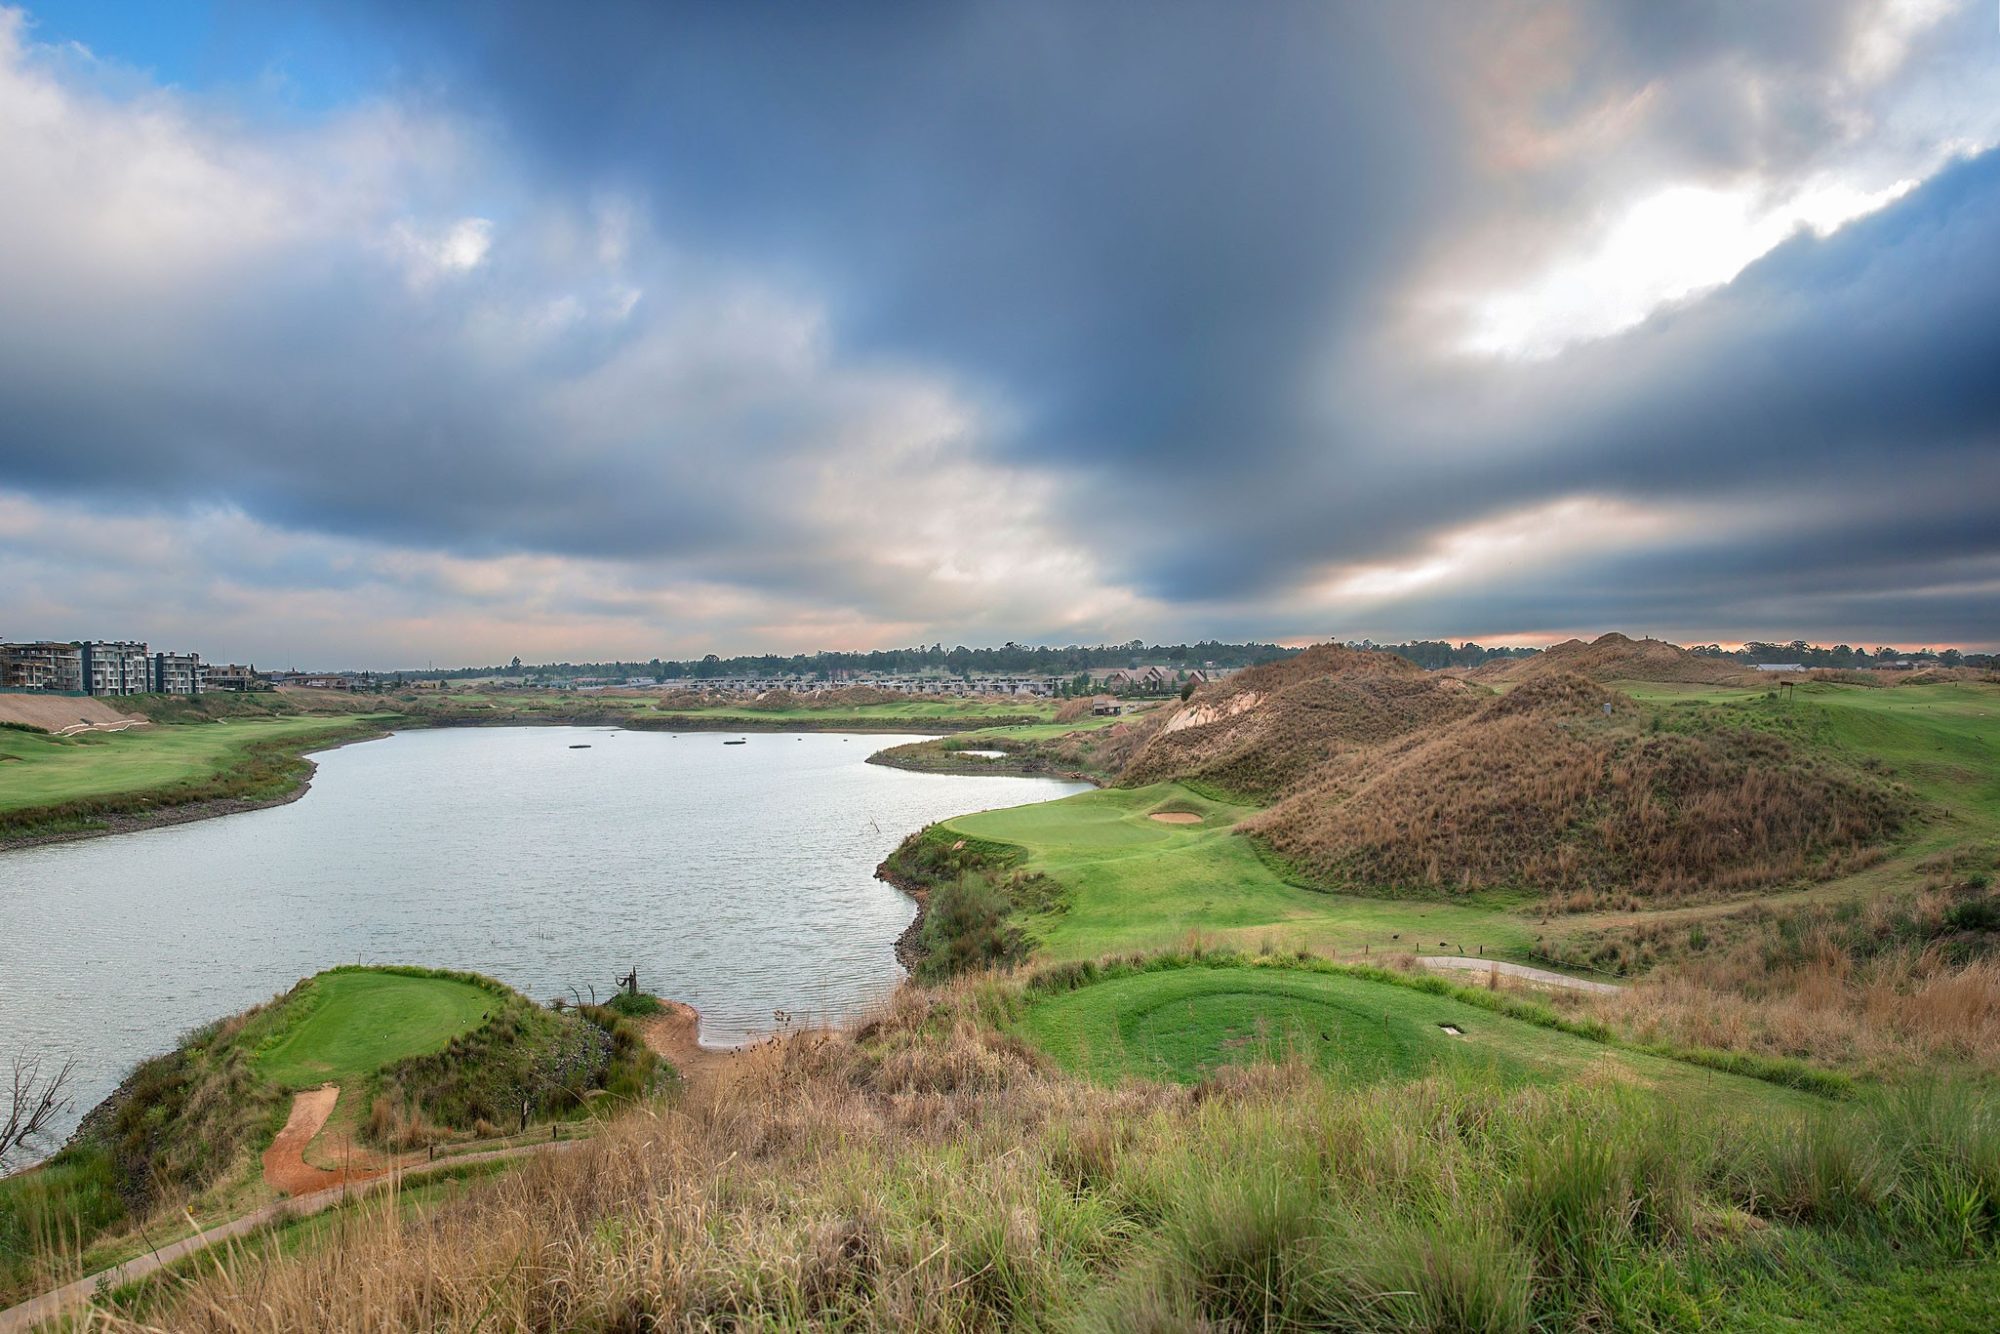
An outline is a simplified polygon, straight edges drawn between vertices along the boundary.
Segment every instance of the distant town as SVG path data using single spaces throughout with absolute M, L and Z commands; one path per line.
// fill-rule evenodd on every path
M 566 690 L 673 689 L 736 697 L 860 687 L 910 694 L 1062 698 L 1100 694 L 1139 696 L 1179 693 L 1252 666 L 1290 656 L 1299 650 L 1267 643 L 1143 644 L 1052 647 L 1010 643 L 996 648 L 932 647 L 800 655 L 524 665 L 518 656 L 505 666 L 375 671 L 259 670 L 255 665 L 209 663 L 196 652 L 154 651 L 145 641 L 42 641 L 0 643 L 0 690 L 90 696 L 258 691 L 291 688 L 360 692 L 418 689 Z M 1749 642 L 1739 649 L 1690 645 L 1690 652 L 1778 672 L 1858 668 L 1907 671 L 1930 666 L 1993 667 L 1996 655 L 1956 650 L 1823 647 L 1796 640 L 1786 643 Z M 1429 669 L 1476 666 L 1497 658 L 1532 656 L 1538 649 L 1433 641 L 1380 644 L 1366 640 L 1346 640 L 1349 647 L 1389 651 Z

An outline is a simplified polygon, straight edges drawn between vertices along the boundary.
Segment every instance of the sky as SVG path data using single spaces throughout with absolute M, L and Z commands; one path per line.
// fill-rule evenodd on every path
M 29 2 L 0 12 L 0 638 L 130 638 L 261 666 L 387 667 L 947 644 L 1444 638 L 1530 644 L 1614 630 L 1672 638 L 2000 648 L 2000 16 L 1991 0 L 1352 0 L 708 4 L 188 0 L 177 5 Z

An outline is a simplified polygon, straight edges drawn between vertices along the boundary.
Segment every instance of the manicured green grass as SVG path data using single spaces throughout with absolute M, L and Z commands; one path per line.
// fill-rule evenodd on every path
M 984 738 L 1018 740 L 1049 740 L 1076 732 L 1098 730 L 1131 721 L 1131 714 L 1121 716 L 1089 717 L 1062 723 L 1052 722 L 992 727 L 961 734 L 955 740 L 968 743 Z
M 0 728 L 0 813 L 90 799 L 122 796 L 220 776 L 242 762 L 251 748 L 265 741 L 331 736 L 354 726 L 354 718 L 305 717 L 260 719 L 196 725 L 135 727 L 119 733 L 91 733 L 65 739 Z
M 1070 990 L 1031 991 L 1018 1023 L 1018 1032 L 1067 1067 L 1105 1082 L 1130 1077 L 1193 1083 L 1223 1066 L 1301 1058 L 1335 1078 L 1362 1082 L 1433 1074 L 1479 1073 L 1510 1084 L 1580 1079 L 1643 1088 L 1680 1099 L 1710 1099 L 1804 1106 L 1814 1102 L 1802 1094 L 1520 1020 L 1435 991 L 1294 965 L 1275 957 L 1258 964 L 1189 962 L 1116 973 Z
M 254 1062 L 261 1077 L 289 1090 L 367 1078 L 393 1062 L 441 1050 L 451 1039 L 477 1026 L 500 1002 L 494 994 L 470 983 L 440 978 L 357 970 L 323 973 L 287 1004 L 303 1007 L 303 1016 L 289 1021 L 280 1036 L 259 1051 Z
M 954 818 L 944 828 L 961 835 L 1026 849 L 1025 869 L 1048 875 L 1071 891 L 1066 911 L 1024 921 L 1042 957 L 1055 960 L 1095 958 L 1110 953 L 1150 951 L 1182 944 L 1191 934 L 1225 946 L 1348 954 L 1423 951 L 1526 958 L 1536 935 L 1532 923 L 1493 900 L 1430 902 L 1329 894 L 1292 885 L 1231 827 L 1256 809 L 1208 798 L 1178 783 L 1134 789 L 1104 789 L 1050 802 Z M 1148 817 L 1160 809 L 1187 810 L 1204 816 L 1200 825 L 1164 824 Z

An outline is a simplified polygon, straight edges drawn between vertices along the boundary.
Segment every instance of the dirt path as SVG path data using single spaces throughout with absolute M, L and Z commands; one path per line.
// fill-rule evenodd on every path
M 416 1164 L 393 1174 L 382 1174 L 365 1181 L 345 1183 L 270 1204 L 232 1220 L 170 1244 L 118 1266 L 85 1277 L 0 1312 L 0 1334 L 21 1334 L 89 1302 L 96 1293 L 138 1280 L 184 1258 L 277 1221 L 311 1215 L 368 1192 L 432 1172 L 451 1170 L 467 1164 L 572 1149 L 587 1140 L 569 1140 L 472 1153 Z
M 336 1105 L 340 1091 L 337 1086 L 330 1085 L 296 1094 L 288 1120 L 263 1156 L 263 1175 L 267 1184 L 288 1195 L 295 1196 L 379 1177 L 391 1170 L 395 1164 L 346 1140 L 339 1145 L 343 1166 L 337 1170 L 318 1167 L 306 1161 L 305 1152 L 325 1126 Z
M 1578 978 L 1548 970 L 1491 959 L 1466 956 L 1448 956 L 1422 955 L 1415 961 L 1429 969 L 1485 973 L 1491 971 L 1502 975 L 1553 987 L 1602 994 L 1615 994 L 1623 989 L 1621 985 Z

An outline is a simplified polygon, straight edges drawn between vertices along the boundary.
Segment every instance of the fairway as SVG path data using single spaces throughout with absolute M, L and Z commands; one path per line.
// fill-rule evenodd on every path
M 1415 952 L 1466 954 L 1534 962 L 1538 936 L 1552 943 L 1651 914 L 1592 913 L 1549 916 L 1532 909 L 1533 894 L 1487 894 L 1438 899 L 1383 898 L 1323 892 L 1295 885 L 1232 828 L 1258 808 L 1216 800 L 1180 784 L 1164 783 L 1136 789 L 1105 789 L 1051 802 L 953 818 L 940 826 L 951 834 L 1022 848 L 1025 869 L 1050 876 L 1070 891 L 1065 910 L 1021 919 L 1044 960 L 1073 960 L 1178 947 L 1192 938 L 1244 952 L 1305 950 L 1352 959 Z M 1776 727 L 1859 762 L 1874 761 L 1931 805 L 1932 818 L 1915 828 L 1887 858 L 1839 880 L 1767 891 L 1755 897 L 1838 897 L 1913 884 L 1924 858 L 1972 839 L 2000 839 L 2000 687 L 1972 682 L 1870 688 L 1819 682 L 1801 684 L 1792 698 L 1763 691 L 1625 682 L 1619 687 L 1665 711 L 1721 707 L 1725 726 L 1739 709 L 1744 725 Z M 1655 910 L 1659 920 L 1732 911 L 1744 901 L 1734 896 L 1699 905 Z M 1202 823 L 1172 826 L 1149 817 L 1165 809 L 1198 813 Z
M 1264 947 L 1322 953 L 1485 952 L 1488 956 L 1525 959 L 1535 936 L 1530 923 L 1491 898 L 1451 902 L 1378 899 L 1326 893 L 1289 884 L 1232 827 L 1257 808 L 1213 800 L 1176 783 L 1133 789 L 1102 789 L 1055 801 L 954 818 L 943 824 L 951 833 L 1024 848 L 1027 869 L 1051 876 L 1072 891 L 1066 912 L 1025 920 L 1041 958 L 1068 960 L 1177 946 L 1192 934 L 1248 952 Z M 1149 817 L 1161 809 L 1199 814 L 1200 824 L 1166 824 Z
M 1802 1106 L 1806 1095 L 1528 1023 L 1428 990 L 1275 960 L 1267 963 L 1197 961 L 1119 973 L 1068 991 L 1031 994 L 1016 1027 L 1021 1036 L 1070 1069 L 1110 1083 L 1127 1077 L 1193 1083 L 1225 1066 L 1303 1059 L 1333 1078 L 1363 1083 L 1453 1071 L 1481 1073 L 1511 1084 L 1581 1079 L 1646 1088 L 1677 1097 L 1740 1099 Z
M 259 742 L 352 731 L 355 718 L 304 717 L 260 719 L 182 726 L 158 726 L 61 738 L 0 728 L 0 813 L 93 798 L 121 796 L 224 775 L 243 761 L 248 750 Z
M 292 1004 L 309 1006 L 306 1015 L 286 1028 L 281 1036 L 255 1056 L 257 1072 L 281 1088 L 302 1089 L 329 1082 L 346 1083 L 369 1076 L 395 1061 L 441 1049 L 450 1039 L 477 1026 L 500 1000 L 480 987 L 462 981 L 362 970 L 337 970 L 319 975 Z

